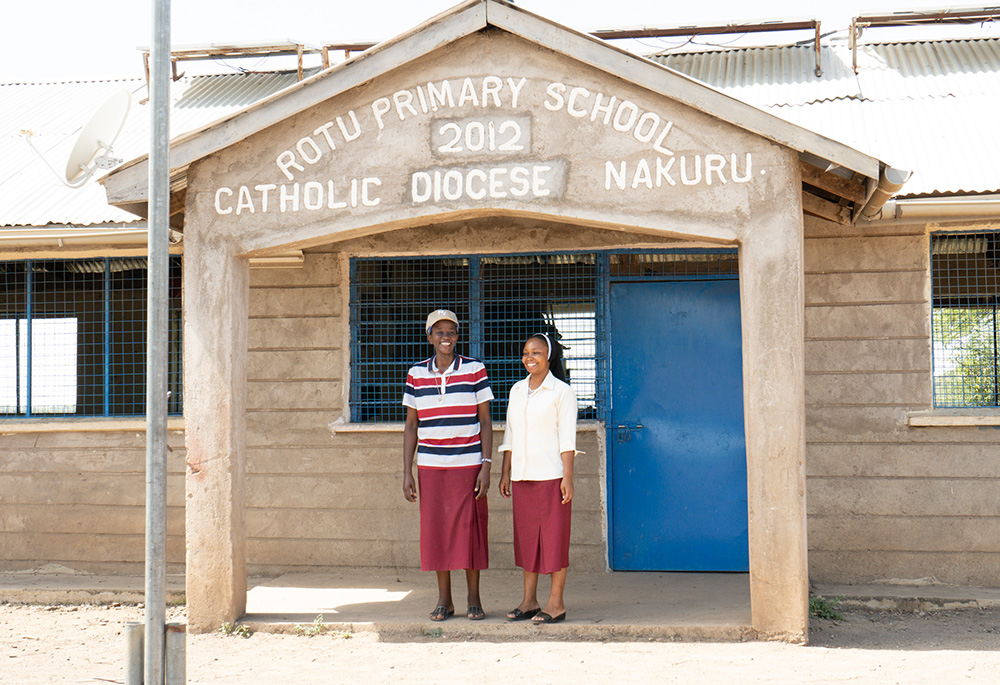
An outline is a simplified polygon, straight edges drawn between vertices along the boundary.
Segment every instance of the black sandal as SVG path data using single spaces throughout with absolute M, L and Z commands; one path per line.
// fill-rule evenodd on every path
M 454 609 L 449 609 L 443 605 L 439 605 L 429 615 L 430 620 L 435 621 L 443 621 L 455 614 Z
M 485 619 L 485 613 L 481 606 L 475 605 L 469 605 L 467 612 L 467 618 L 470 620 L 476 621 Z
M 519 608 L 516 608 L 506 614 L 509 621 L 521 621 L 530 619 L 540 612 L 540 608 L 532 609 L 527 611 L 523 611 Z

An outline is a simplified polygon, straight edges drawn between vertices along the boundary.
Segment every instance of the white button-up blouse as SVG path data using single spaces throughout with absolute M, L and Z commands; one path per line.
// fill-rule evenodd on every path
M 511 386 L 504 438 L 498 449 L 500 453 L 511 451 L 511 480 L 516 481 L 536 481 L 551 480 L 564 477 L 561 452 L 575 451 L 576 437 L 577 402 L 574 390 L 566 383 L 558 379 L 550 372 L 536 391 L 528 396 L 528 377 Z

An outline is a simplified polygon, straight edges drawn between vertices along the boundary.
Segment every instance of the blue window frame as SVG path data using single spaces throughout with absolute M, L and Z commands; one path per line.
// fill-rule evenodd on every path
M 577 393 L 580 418 L 605 418 L 607 390 L 607 298 L 611 281 L 730 277 L 738 273 L 738 256 L 733 249 L 693 250 L 567 252 L 563 253 L 375 258 L 352 258 L 350 271 L 351 367 L 350 411 L 353 422 L 402 421 L 406 415 L 401 404 L 402 384 L 409 366 L 431 354 L 422 328 L 428 311 L 441 307 L 453 309 L 462 322 L 460 352 L 481 359 L 486 365 L 497 400 L 491 404 L 494 420 L 504 418 L 510 386 L 525 375 L 520 362 L 522 342 L 533 333 L 542 332 L 557 336 L 564 345 L 567 376 Z
M 107 416 L 142 416 L 145 412 L 147 269 L 145 257 L 62 260 L 28 260 L 0 262 L 3 293 L 0 297 L 0 417 Z M 170 265 L 169 351 L 168 376 L 170 395 L 168 410 L 171 415 L 182 414 L 181 341 L 181 258 L 174 256 Z
M 1000 302 L 1000 232 L 978 231 L 957 233 L 936 233 L 931 235 L 933 386 L 934 407 L 971 408 L 1000 406 L 1000 366 L 998 362 L 998 306 Z

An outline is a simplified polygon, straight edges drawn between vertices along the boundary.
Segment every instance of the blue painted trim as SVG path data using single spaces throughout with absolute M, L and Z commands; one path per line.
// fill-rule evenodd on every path
M 111 307 L 110 303 L 111 295 L 110 258 L 104 258 L 104 280 L 103 335 L 103 414 L 107 417 L 110 413 L 110 401 L 111 329 Z
M 32 292 L 33 290 L 33 268 L 34 260 L 27 260 L 26 283 L 26 361 L 26 376 L 25 380 L 26 390 L 26 403 L 24 416 L 28 417 L 32 417 L 32 349 L 33 345 L 32 334 L 33 304 Z M 17 393 L 20 394 L 20 388 Z
M 484 310 L 483 312 L 482 290 L 481 257 L 469 257 L 469 276 L 470 280 L 469 303 L 469 330 L 464 339 L 470 343 L 468 355 L 474 358 L 483 360 L 485 355 L 483 323 Z

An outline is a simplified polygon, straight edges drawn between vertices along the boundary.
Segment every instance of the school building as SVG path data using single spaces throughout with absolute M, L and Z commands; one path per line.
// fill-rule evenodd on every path
M 168 563 L 186 572 L 190 628 L 208 631 L 243 614 L 248 575 L 347 567 L 418 568 L 418 517 L 401 493 L 402 383 L 409 364 L 430 354 L 421 326 L 428 310 L 448 306 L 462 318 L 462 352 L 484 360 L 493 381 L 495 426 L 501 431 L 508 387 L 521 376 L 520 345 L 539 330 L 561 337 L 580 412 L 571 564 L 574 570 L 738 572 L 748 574 L 753 628 L 761 635 L 801 641 L 808 631 L 808 581 L 865 582 L 889 579 L 1000 586 L 997 321 L 1000 218 L 999 142 L 990 117 L 1000 98 L 1000 38 L 857 44 L 812 44 L 639 56 L 499 0 L 471 0 L 333 67 L 304 73 L 186 78 L 176 82 L 173 109 L 185 131 L 170 142 L 172 239 Z M 145 226 L 148 167 L 137 122 L 127 161 L 81 191 L 45 187 L 27 172 L 0 182 L 0 265 L 5 283 L 0 314 L 0 569 L 24 569 L 51 562 L 88 572 L 139 573 L 143 564 Z M 0 86 L 0 118 L 15 129 L 12 103 L 76 86 L 96 103 L 122 85 L 144 96 L 145 82 Z M 492 493 L 492 567 L 513 568 L 509 504 Z M 38 162 L 7 138 L 9 157 L 36 171 Z

